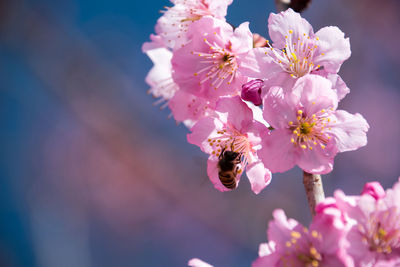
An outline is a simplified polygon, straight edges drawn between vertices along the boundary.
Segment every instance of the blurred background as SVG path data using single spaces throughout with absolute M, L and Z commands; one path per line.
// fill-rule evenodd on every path
M 257 256 L 258 244 L 267 240 L 265 232 L 273 210 L 282 207 L 289 216 L 309 225 L 310 217 L 303 187 L 301 170 L 297 168 L 283 174 L 275 174 L 271 184 L 257 196 L 251 192 L 248 180 L 243 178 L 237 191 L 221 193 L 213 188 L 206 175 L 206 156 L 196 147 L 187 143 L 185 127 L 168 118 L 169 112 L 153 105 L 155 100 L 148 95 L 144 77 L 153 65 L 141 51 L 142 42 L 148 41 L 163 7 L 171 4 L 165 0 L 138 1 L 118 0 L 31 0 L 0 0 L 0 266 L 86 267 L 95 266 L 185 266 L 189 258 L 198 257 L 217 266 L 248 266 Z M 400 106 L 400 54 L 398 50 L 400 39 L 400 2 L 395 0 L 314 1 L 303 15 L 317 30 L 324 26 L 337 25 L 351 38 L 352 56 L 343 66 L 340 73 L 352 91 L 340 104 L 340 108 L 363 114 L 371 126 L 367 146 L 354 152 L 340 154 L 336 157 L 334 172 L 322 177 L 327 196 L 340 187 L 348 194 L 358 194 L 366 181 L 379 180 L 385 188 L 392 186 L 400 174 L 400 126 L 399 122 Z M 267 15 L 275 10 L 273 0 L 235 0 L 228 10 L 227 20 L 235 26 L 248 20 L 252 31 L 267 36 Z

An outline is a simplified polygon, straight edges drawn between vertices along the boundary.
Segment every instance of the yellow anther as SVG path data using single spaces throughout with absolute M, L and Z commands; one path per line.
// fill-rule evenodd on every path
M 324 113 L 327 111 L 324 109 L 322 109 L 321 112 Z
M 289 125 L 293 125 L 293 122 L 291 121 L 289 121 Z
M 295 131 L 294 129 L 293 134 L 297 134 L 298 133 L 296 129 Z
M 319 40 L 319 37 L 316 37 L 316 40 Z
M 288 241 L 286 241 L 285 245 L 286 243 L 286 247 L 291 247 L 292 244 Z
M 323 150 L 324 148 L 325 150 L 326 146 L 322 144 L 320 145 Z
M 301 237 L 301 233 L 296 231 L 292 231 L 291 234 L 291 235 L 293 238 L 297 238 L 297 239 Z
M 316 260 L 312 260 L 311 265 L 314 267 L 318 267 L 319 266 L 319 262 Z
M 298 115 L 297 120 L 300 120 L 302 118 L 299 116 Z
M 325 53 L 321 53 L 322 56 L 326 54 Z
M 310 145 L 309 148 L 311 151 L 313 149 Z
M 317 142 L 315 141 L 312 143 L 315 145 L 317 145 Z
M 288 38 L 288 36 L 285 36 L 285 38 Z
M 315 255 L 317 254 L 317 250 L 313 247 L 310 247 L 310 254 Z
M 293 30 L 290 29 L 289 32 L 291 35 L 293 32 Z
M 314 114 L 313 113 L 312 118 L 316 118 L 316 115 Z
M 197 76 L 198 74 L 199 73 L 194 73 L 194 76 Z
M 294 138 L 291 138 L 291 143 L 295 143 L 295 142 Z
M 292 240 L 291 238 L 291 241 L 294 245 L 297 241 L 297 240 L 293 238 Z
M 318 232 L 314 230 L 311 232 L 311 235 L 315 238 L 319 237 L 318 236 Z
M 306 149 L 307 147 L 307 146 L 303 144 L 304 145 L 301 145 L 302 150 L 303 149 Z
M 303 112 L 302 110 L 298 110 L 297 113 L 301 115 Z
M 312 103 L 314 106 L 316 102 L 314 101 Z
M 297 61 L 297 57 L 295 53 L 292 52 L 291 54 L 294 60 Z M 295 49 L 295 51 L 296 51 L 296 50 Z
M 308 229 L 305 227 L 303 227 L 303 231 L 304 233 L 308 233 Z
M 317 64 L 317 68 L 320 68 L 322 66 L 318 65 Z

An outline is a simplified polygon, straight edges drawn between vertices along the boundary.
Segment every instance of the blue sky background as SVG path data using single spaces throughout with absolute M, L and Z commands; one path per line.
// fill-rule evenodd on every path
M 286 173 L 274 175 L 271 185 L 257 196 L 252 193 L 248 181 L 244 178 L 236 191 L 222 194 L 214 189 L 206 176 L 206 156 L 196 147 L 186 143 L 187 129 L 168 118 L 169 111 L 153 106 L 154 99 L 146 94 L 147 86 L 143 79 L 153 64 L 141 51 L 141 46 L 153 31 L 155 23 L 167 1 L 87 1 L 7 0 L 0 3 L 0 266 L 185 266 L 189 258 L 198 257 L 216 266 L 248 266 L 257 256 L 258 244 L 266 241 L 265 232 L 273 210 L 282 207 L 289 216 L 307 225 L 310 217 L 302 185 L 301 171 L 296 168 Z M 371 126 L 367 147 L 336 156 L 334 171 L 323 178 L 327 196 L 340 187 L 348 194 L 358 194 L 366 181 L 379 180 L 385 188 L 392 186 L 399 176 L 400 126 L 398 122 L 400 91 L 400 55 L 398 51 L 400 19 L 397 12 L 400 6 L 397 0 L 376 1 L 370 0 L 315 1 L 303 15 L 317 30 L 324 26 L 337 25 L 351 38 L 352 56 L 343 66 L 340 73 L 352 91 L 340 104 L 340 108 L 363 114 Z M 268 14 L 275 11 L 272 0 L 256 1 L 237 0 L 229 7 L 227 19 L 233 26 L 249 20 L 251 30 L 266 36 Z

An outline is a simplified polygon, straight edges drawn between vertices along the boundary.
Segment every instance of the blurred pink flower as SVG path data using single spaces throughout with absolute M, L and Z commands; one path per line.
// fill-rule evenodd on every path
M 339 28 L 331 26 L 323 28 L 314 34 L 312 26 L 297 13 L 290 9 L 278 14 L 271 13 L 268 20 L 269 34 L 273 42 L 272 46 L 254 49 L 258 64 L 258 71 L 251 76 L 262 79 L 267 79 L 264 87 L 268 90 L 271 86 L 279 86 L 285 89 L 291 89 L 298 78 L 302 77 L 310 73 L 317 74 L 329 79 L 333 84 L 332 88 L 337 92 L 339 100 L 343 98 L 349 91 L 346 85 L 341 78 L 337 74 L 342 63 L 349 58 L 351 53 L 349 39 L 344 37 L 344 33 Z
M 239 168 L 236 183 L 238 183 L 243 172 L 246 168 L 248 178 L 249 178 L 252 190 L 257 194 L 266 186 L 270 183 L 271 177 L 271 173 L 258 158 L 257 151 L 260 147 L 261 138 L 260 133 L 268 130 L 266 126 L 259 122 L 253 119 L 253 111 L 241 100 L 239 96 L 227 97 L 222 98 L 217 102 L 216 109 L 216 117 L 206 117 L 199 120 L 191 129 L 192 133 L 187 136 L 188 142 L 199 146 L 203 152 L 209 154 L 207 172 L 210 179 L 216 188 L 221 191 L 229 191 L 229 189 L 223 185 L 219 179 L 218 170 L 218 159 L 223 150 L 236 152 L 241 154 L 241 162 L 238 166 Z
M 353 266 L 352 259 L 346 254 L 345 250 L 348 245 L 345 239 L 345 227 L 340 218 L 339 213 L 321 214 L 317 215 L 308 229 L 297 222 L 296 220 L 287 218 L 283 210 L 278 209 L 273 212 L 274 221 L 269 223 L 268 234 L 269 244 L 261 244 L 259 252 L 260 256 L 252 265 L 254 267 L 268 267 L 289 266 L 294 267 L 315 266 L 330 266 L 334 267 L 343 266 Z
M 189 25 L 205 16 L 211 16 L 221 20 L 225 20 L 228 5 L 232 4 L 232 0 L 170 0 L 175 5 L 167 8 L 163 16 L 158 19 L 155 29 L 157 34 L 161 37 L 169 48 L 179 47 L 189 41 L 186 37 Z
M 180 88 L 195 95 L 211 99 L 226 95 L 233 95 L 240 94 L 240 89 L 243 83 L 247 82 L 247 76 L 241 75 L 242 65 L 251 65 L 247 61 L 252 59 L 247 55 L 252 48 L 252 35 L 248 27 L 248 23 L 243 23 L 233 31 L 233 27 L 224 21 L 218 20 L 211 17 L 205 17 L 189 26 L 188 35 L 191 41 L 186 45 L 175 51 L 172 60 L 173 70 L 174 68 L 173 78 Z
M 308 75 L 298 79 L 291 92 L 285 92 L 279 87 L 272 87 L 264 99 L 263 113 L 265 119 L 275 129 L 268 135 L 263 135 L 262 149 L 258 152 L 266 167 L 273 172 L 284 172 L 297 165 L 306 172 L 323 174 L 332 171 L 334 157 L 339 152 L 354 150 L 367 144 L 366 133 L 369 127 L 364 118 L 359 114 L 354 115 L 342 110 L 336 110 L 338 102 L 337 96 L 331 88 L 331 81 L 317 75 Z
M 346 196 L 342 191 L 334 192 L 338 207 L 348 216 L 351 228 L 347 236 L 350 246 L 347 251 L 353 258 L 357 266 L 363 267 L 372 266 L 400 266 L 400 181 L 394 185 L 393 189 L 387 189 L 385 197 L 377 198 L 372 194 L 365 193 L 359 197 L 354 198 Z

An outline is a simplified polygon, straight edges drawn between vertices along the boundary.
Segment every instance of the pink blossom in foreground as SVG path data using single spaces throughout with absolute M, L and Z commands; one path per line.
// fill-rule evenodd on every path
M 221 20 L 225 20 L 228 5 L 232 4 L 232 0 L 170 0 L 175 5 L 171 7 L 166 7 L 167 10 L 164 12 L 163 16 L 158 19 L 156 26 L 156 32 L 164 41 L 169 48 L 179 47 L 188 41 L 187 36 L 188 27 L 194 22 L 205 16 L 211 16 Z
M 162 43 L 158 42 L 156 37 L 152 36 L 152 42 L 146 43 L 143 45 L 142 50 L 147 54 L 154 64 L 153 68 L 149 72 L 145 80 L 150 87 L 148 92 L 152 94 L 155 98 L 159 98 L 158 102 L 166 102 L 165 107 L 168 102 L 175 94 L 179 89 L 178 85 L 173 81 L 172 76 L 172 67 L 171 62 L 172 56 L 172 52 L 162 46 Z
M 173 77 L 175 81 L 181 89 L 195 95 L 211 99 L 217 99 L 219 96 L 240 94 L 240 90 L 243 83 L 247 82 L 247 76 L 242 75 L 241 71 L 244 65 L 249 65 L 248 53 L 252 48 L 252 35 L 248 27 L 248 23 L 243 23 L 233 31 L 232 26 L 225 22 L 211 17 L 205 17 L 190 25 L 188 35 L 190 38 L 191 42 L 174 52 L 172 60 L 174 71 Z
M 339 217 L 340 212 L 328 214 L 320 214 L 315 217 L 309 229 L 303 226 L 293 219 L 288 219 L 283 211 L 279 209 L 273 212 L 274 220 L 269 223 L 268 233 L 269 243 L 260 245 L 259 257 L 252 265 L 254 267 L 302 267 L 307 266 L 311 267 L 326 266 L 334 267 L 345 266 L 353 266 L 351 258 L 346 254 L 345 250 L 348 245 L 345 239 L 345 226 Z
M 400 266 L 400 181 L 394 185 L 393 189 L 388 189 L 385 196 L 377 198 L 375 193 L 365 193 L 359 197 L 349 197 L 340 191 L 334 192 L 338 207 L 348 216 L 351 228 L 347 236 L 350 246 L 347 251 L 354 259 L 356 266 L 364 267 L 371 266 Z
M 272 86 L 279 86 L 285 89 L 291 89 L 298 78 L 302 77 L 310 73 L 320 75 L 329 79 L 333 84 L 332 88 L 337 92 L 339 100 L 343 98 L 350 91 L 341 78 L 337 74 L 343 62 L 351 56 L 349 38 L 344 38 L 344 34 L 339 28 L 331 26 L 323 28 L 317 32 L 315 34 L 311 25 L 297 13 L 290 9 L 278 14 L 270 14 L 268 22 L 269 34 L 273 42 L 272 46 L 254 49 L 259 68 L 257 74 L 251 75 L 257 78 L 266 79 L 265 89 L 269 89 Z
M 192 259 L 188 262 L 188 266 L 193 267 L 213 267 L 213 266 L 199 259 L 195 258 Z
M 267 127 L 261 123 L 253 119 L 253 111 L 241 100 L 239 96 L 233 97 L 224 97 L 219 100 L 216 105 L 216 117 L 206 117 L 201 119 L 195 124 L 191 130 L 192 133 L 187 136 L 188 142 L 199 146 L 203 152 L 209 154 L 207 172 L 210 179 L 216 188 L 221 191 L 230 191 L 220 182 L 218 174 L 218 159 L 223 149 L 240 153 L 242 157 L 241 164 L 238 165 L 239 168 L 236 183 L 238 183 L 243 172 L 245 170 L 250 181 L 252 190 L 257 194 L 266 186 L 270 183 L 271 177 L 271 173 L 258 158 L 257 153 L 261 143 L 260 132 L 268 131 Z
M 367 141 L 366 133 L 369 127 L 364 118 L 359 114 L 354 115 L 342 110 L 336 110 L 338 102 L 337 96 L 331 88 L 331 81 L 317 75 L 308 75 L 298 79 L 292 91 L 285 93 L 281 87 L 272 87 L 264 99 L 263 112 L 265 120 L 274 128 L 270 135 L 264 135 L 261 149 L 259 155 L 267 168 L 274 172 L 284 172 L 297 165 L 306 172 L 323 174 L 332 171 L 334 157 L 339 152 L 350 151 L 366 145 Z

